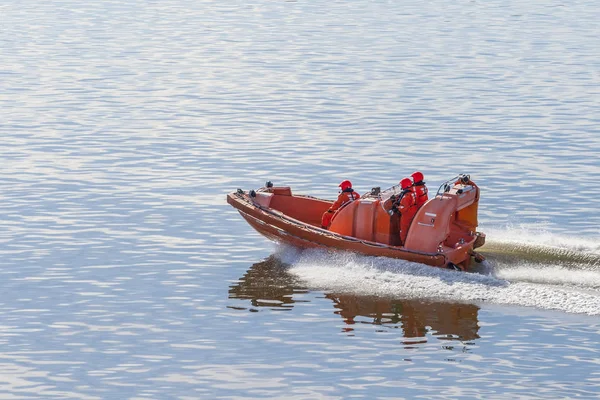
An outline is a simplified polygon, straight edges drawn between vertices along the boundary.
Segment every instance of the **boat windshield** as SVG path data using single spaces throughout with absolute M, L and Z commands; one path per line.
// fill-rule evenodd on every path
M 381 202 L 384 203 L 393 196 L 397 197 L 402 191 L 400 185 L 396 185 L 389 188 L 382 191 L 381 190 L 380 196 Z
M 396 185 L 382 191 L 381 191 L 379 187 L 374 188 L 369 192 L 362 196 L 362 198 L 369 199 L 379 199 L 382 205 L 388 201 L 392 196 L 397 196 L 403 191 L 399 185 Z

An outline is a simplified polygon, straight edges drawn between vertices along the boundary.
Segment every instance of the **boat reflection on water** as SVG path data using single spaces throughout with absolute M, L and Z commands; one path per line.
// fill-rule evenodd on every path
M 383 328 L 401 329 L 405 344 L 426 343 L 428 335 L 444 340 L 470 341 L 479 338 L 478 313 L 479 309 L 476 305 L 468 304 L 442 302 L 424 299 L 396 299 L 348 294 L 329 293 L 324 296 L 334 302 L 335 314 L 340 316 L 345 324 L 342 330 L 351 334 L 360 324 L 379 325 Z M 310 292 L 295 276 L 287 272 L 286 265 L 272 255 L 261 262 L 254 264 L 238 282 L 230 287 L 229 298 L 250 300 L 252 307 L 229 307 L 257 312 L 260 307 L 267 307 L 272 310 L 291 310 L 294 303 L 311 301 L 293 297 L 297 294 L 305 294 Z
M 441 340 L 453 340 L 466 341 L 478 339 L 478 306 L 467 304 L 440 302 L 423 299 L 390 299 L 375 297 L 359 296 L 348 294 L 329 294 L 325 296 L 333 301 L 336 309 L 335 313 L 340 315 L 346 324 L 345 331 L 352 333 L 354 324 L 371 324 L 401 328 L 407 344 L 427 342 L 427 334 L 431 334 Z

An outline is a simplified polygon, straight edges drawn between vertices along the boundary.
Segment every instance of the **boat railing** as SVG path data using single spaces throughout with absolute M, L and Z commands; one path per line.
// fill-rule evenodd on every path
M 388 200 L 396 198 L 402 193 L 402 189 L 400 185 L 395 185 L 382 191 L 380 187 L 375 187 L 361 197 L 361 199 L 376 199 L 380 200 L 380 204 L 385 211 L 385 205 L 388 204 Z M 448 193 L 454 185 L 454 183 L 465 178 L 470 181 L 470 176 L 466 174 L 459 174 L 442 183 L 438 189 L 435 197 L 441 196 L 445 193 Z
M 470 181 L 470 176 L 466 174 L 460 174 L 442 183 L 438 189 L 435 197 L 437 198 L 438 196 L 442 197 L 444 193 L 448 193 L 452 188 L 453 187 L 455 182 L 462 180 L 466 178 L 467 181 Z

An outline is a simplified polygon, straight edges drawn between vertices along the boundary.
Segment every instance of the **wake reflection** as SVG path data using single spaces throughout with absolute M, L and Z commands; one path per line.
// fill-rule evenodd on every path
M 306 293 L 309 291 L 300 285 L 297 278 L 287 272 L 286 265 L 274 256 L 271 256 L 260 262 L 253 264 L 243 277 L 239 279 L 239 283 L 230 287 L 229 294 L 229 298 L 245 299 L 250 300 L 253 307 L 270 307 L 276 309 L 291 309 L 293 303 L 306 301 L 292 298 L 295 293 Z M 251 311 L 257 311 L 252 308 Z
M 442 340 L 468 341 L 480 338 L 479 333 L 478 315 L 479 307 L 472 304 L 453 303 L 419 299 L 397 299 L 334 293 L 326 293 L 325 297 L 333 302 L 336 314 L 341 317 L 345 325 L 343 332 L 353 332 L 357 324 L 378 325 L 401 329 L 406 344 L 426 343 L 428 334 Z M 273 310 L 291 310 L 294 303 L 310 301 L 293 298 L 297 294 L 305 294 L 309 292 L 295 276 L 287 272 L 287 265 L 273 255 L 266 259 L 253 265 L 237 283 L 229 288 L 229 298 L 249 300 L 253 307 L 248 310 L 257 312 L 259 307 L 267 307 Z M 231 307 L 235 309 L 248 309 L 244 307 Z

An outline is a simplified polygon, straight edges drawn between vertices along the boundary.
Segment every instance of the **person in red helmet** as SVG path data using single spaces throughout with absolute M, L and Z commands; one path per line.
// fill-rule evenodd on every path
M 336 201 L 332 205 L 322 216 L 321 227 L 324 229 L 328 229 L 331 223 L 334 213 L 344 205 L 349 202 L 356 200 L 360 198 L 360 194 L 353 190 L 352 183 L 348 180 L 343 180 L 339 185 L 341 190 Z
M 408 234 L 408 230 L 418 208 L 416 197 L 411 188 L 413 183 L 411 179 L 406 177 L 401 180 L 400 184 L 402 191 L 392 207 L 392 213 L 396 211 L 400 212 L 400 234 L 401 244 L 404 244 Z
M 411 189 L 415 195 L 417 208 L 420 208 L 428 199 L 428 190 L 426 186 L 424 180 L 423 182 L 424 177 L 422 173 L 418 171 L 416 171 L 411 175 L 413 182 Z

